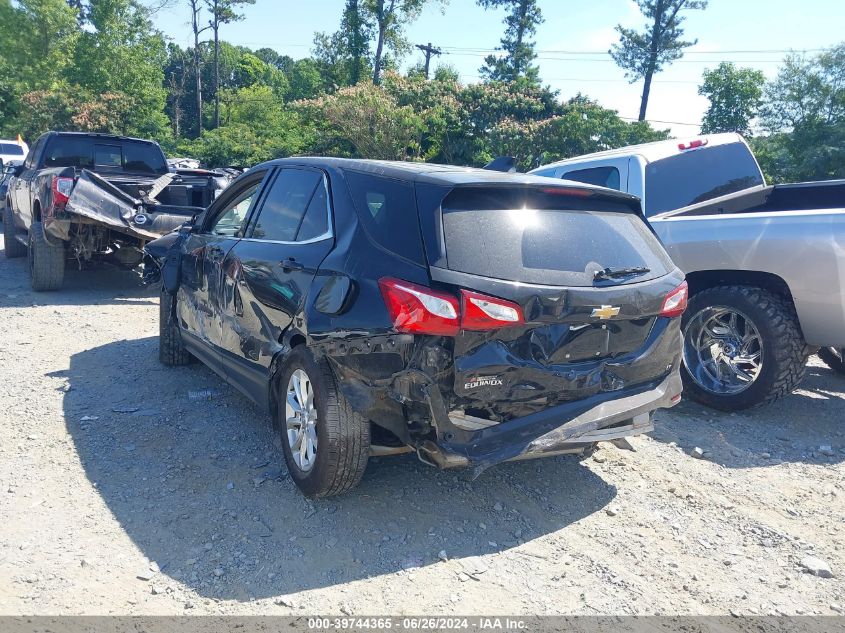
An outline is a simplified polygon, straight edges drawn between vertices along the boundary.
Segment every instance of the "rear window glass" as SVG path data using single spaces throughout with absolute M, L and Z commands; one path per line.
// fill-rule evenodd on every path
M 764 184 L 759 168 L 747 147 L 739 142 L 692 150 L 651 163 L 646 168 L 645 204 L 647 217 L 653 215 L 695 204 L 755 186 Z
M 51 139 L 47 146 L 43 160 L 44 167 L 75 167 L 73 168 L 120 170 L 131 173 L 150 174 L 167 174 L 168 168 L 163 154 L 157 145 L 140 141 L 120 140 L 109 140 L 93 137 L 66 137 L 58 136 Z
M 423 263 L 423 252 L 414 189 L 410 183 L 380 176 L 348 171 L 346 177 L 358 217 L 370 237 L 382 247 L 417 263 Z
M 620 175 L 619 170 L 615 167 L 598 167 L 571 171 L 563 174 L 562 179 L 580 182 L 610 188 L 616 190 L 620 190 Z
M 592 286 L 594 272 L 607 268 L 649 268 L 650 273 L 624 280 L 630 284 L 667 275 L 674 267 L 657 240 L 639 216 L 610 201 L 591 201 L 592 209 L 570 197 L 552 196 L 530 191 L 458 190 L 447 196 L 442 205 L 444 236 L 449 269 L 481 276 L 541 285 Z
M 22 156 L 24 155 L 23 147 L 15 143 L 0 143 L 0 154 Z

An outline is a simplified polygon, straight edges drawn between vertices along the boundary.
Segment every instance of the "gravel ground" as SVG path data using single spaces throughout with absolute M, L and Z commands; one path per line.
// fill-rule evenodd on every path
M 739 415 L 721 415 L 689 403 L 657 415 L 655 433 L 632 440 L 634 453 L 607 444 L 585 463 L 569 456 L 502 465 L 469 482 L 460 472 L 437 472 L 409 456 L 373 459 L 360 487 L 343 497 L 312 503 L 301 496 L 286 474 L 279 445 L 270 432 L 268 419 L 202 365 L 170 369 L 157 362 L 157 296 L 130 273 L 106 269 L 69 273 L 64 291 L 47 294 L 30 293 L 25 260 L 0 259 L 0 614 L 518 614 L 836 614 L 845 606 L 845 381 L 813 358 L 803 389 L 774 407 Z M 804 567 L 818 565 L 829 568 L 832 579 L 811 574 Z M 188 394 L 211 389 L 211 399 L 195 402 Z

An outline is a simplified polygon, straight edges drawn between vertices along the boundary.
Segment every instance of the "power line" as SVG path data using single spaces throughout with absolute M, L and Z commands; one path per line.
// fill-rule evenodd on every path
M 675 60 L 673 63 L 686 63 L 690 64 L 711 63 L 727 62 L 746 63 L 767 63 L 778 64 L 784 61 L 781 59 L 750 60 L 738 59 L 708 59 L 686 60 Z M 570 57 L 559 57 L 538 55 L 536 59 L 543 61 L 566 61 L 582 63 L 586 62 L 605 63 L 611 63 L 616 64 L 615 60 L 609 58 L 605 59 Z M 445 55 L 453 56 L 472 57 L 479 57 L 484 56 L 480 53 L 458 52 L 443 51 Z
M 727 50 L 684 51 L 684 55 L 699 55 L 703 54 L 708 55 L 733 54 L 771 54 L 794 53 L 821 52 L 831 50 L 828 48 L 818 48 L 814 49 L 761 49 Z M 536 49 L 535 53 L 540 54 L 548 53 L 553 54 L 584 55 L 610 55 L 609 51 L 605 50 L 587 51 L 575 50 Z M 443 46 L 443 50 L 468 52 L 489 53 L 501 52 L 501 49 L 495 49 L 472 47 Z
M 588 82 L 611 83 L 624 83 L 629 84 L 632 83 L 625 79 L 611 79 L 589 78 L 559 77 L 543 77 L 544 81 Z M 700 81 L 682 80 L 652 80 L 652 83 L 677 84 L 700 85 Z M 476 79 L 480 79 L 485 78 L 480 75 L 464 74 L 460 74 L 461 77 Z

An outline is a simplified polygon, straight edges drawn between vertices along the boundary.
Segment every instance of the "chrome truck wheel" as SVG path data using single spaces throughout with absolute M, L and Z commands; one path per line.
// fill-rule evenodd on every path
M 737 411 L 770 403 L 791 393 L 803 379 L 808 352 L 793 304 L 789 298 L 761 288 L 742 286 L 719 286 L 701 290 L 692 295 L 688 309 L 682 319 L 682 330 L 684 335 L 682 375 L 686 396 L 708 406 L 725 411 Z
M 293 373 L 288 381 L 286 403 L 286 435 L 293 459 L 297 467 L 304 472 L 309 472 L 313 467 L 316 460 L 318 439 L 317 434 L 317 427 L 318 413 L 315 405 L 314 392 L 311 380 L 304 370 L 298 369 Z
M 763 350 L 762 341 L 758 328 L 748 316 L 736 309 L 720 307 L 707 307 L 693 315 L 687 324 L 684 333 L 684 361 L 691 377 L 700 387 L 714 394 L 738 394 L 752 386 L 759 376 L 763 368 Z

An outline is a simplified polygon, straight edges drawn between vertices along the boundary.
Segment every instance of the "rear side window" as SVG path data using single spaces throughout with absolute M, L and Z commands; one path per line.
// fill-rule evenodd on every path
M 562 179 L 574 181 L 600 186 L 617 190 L 621 190 L 620 183 L 620 175 L 619 170 L 615 167 L 606 166 L 593 168 L 570 171 L 563 174 Z
M 307 211 L 318 188 L 322 189 L 322 173 L 298 169 L 283 169 L 272 184 L 261 209 L 251 237 L 265 240 L 292 242 L 297 240 L 297 236 Z M 325 204 L 322 212 L 326 216 Z
M 533 190 L 481 189 L 455 189 L 442 203 L 443 228 L 449 269 L 481 276 L 542 285 L 593 286 L 593 272 L 607 268 L 649 268 L 650 273 L 630 279 L 629 283 L 641 282 L 668 274 L 674 267 L 658 241 L 641 218 L 618 203 L 611 201 L 576 199 L 569 196 L 551 195 Z
M 168 167 L 162 151 L 157 145 L 150 143 L 128 142 L 122 145 L 124 167 L 125 171 L 133 173 L 152 174 L 163 174 L 168 172 Z
M 0 154 L 20 156 L 23 156 L 24 154 L 23 148 L 19 145 L 15 143 L 0 143 Z
M 351 171 L 346 171 L 346 177 L 357 214 L 366 231 L 373 240 L 385 249 L 418 263 L 423 263 L 423 251 L 414 188 L 410 183 L 394 179 Z
M 741 143 L 731 143 L 707 148 L 691 150 L 651 163 L 646 167 L 645 194 L 646 215 L 650 216 L 706 201 L 751 187 L 764 184 L 759 168 L 747 147 Z
M 92 140 L 82 137 L 55 137 L 48 144 L 43 162 L 44 166 L 48 168 L 59 167 L 68 167 L 92 169 L 94 165 L 94 150 Z

